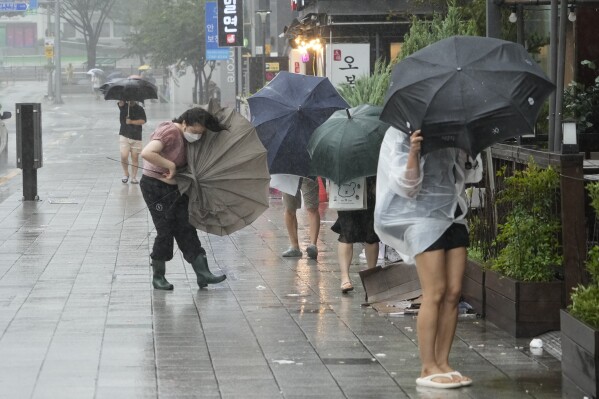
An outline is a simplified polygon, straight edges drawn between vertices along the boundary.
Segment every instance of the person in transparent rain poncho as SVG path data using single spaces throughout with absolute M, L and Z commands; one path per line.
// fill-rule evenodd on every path
M 375 215 L 375 230 L 382 241 L 396 249 L 406 263 L 415 263 L 422 290 L 422 302 L 417 319 L 417 330 L 419 349 L 422 366 L 420 376 L 416 381 L 417 385 L 440 388 L 456 388 L 473 383 L 470 378 L 463 376 L 449 365 L 449 355 L 456 328 L 462 278 L 466 264 L 466 247 L 470 244 L 465 217 L 468 210 L 464 185 L 482 177 L 482 163 L 478 157 L 474 162 L 460 149 L 448 148 L 421 155 L 422 138 L 420 130 L 408 135 L 392 127 L 387 132 L 381 147 L 378 166 Z

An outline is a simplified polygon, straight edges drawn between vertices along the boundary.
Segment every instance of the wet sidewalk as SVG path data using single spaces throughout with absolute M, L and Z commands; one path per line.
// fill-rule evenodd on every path
M 452 365 L 476 381 L 471 387 L 452 391 L 424 390 L 414 385 L 420 366 L 417 351 L 414 317 L 384 317 L 361 305 L 365 297 L 357 272 L 366 265 L 358 260 L 360 246 L 356 245 L 352 276 L 356 290 L 342 296 L 336 256 L 337 235 L 329 230 L 337 214 L 321 205 L 322 220 L 318 260 L 282 258 L 281 253 L 288 245 L 281 200 L 272 197 L 269 209 L 252 225 L 232 235 L 220 237 L 199 233 L 213 271 L 227 273 L 226 282 L 198 291 L 193 271 L 178 251 L 167 265 L 167 278 L 176 286 L 173 292 L 153 291 L 148 256 L 155 232 L 138 185 L 122 184 L 120 165 L 106 157 L 118 158 L 118 113 L 114 102 L 96 102 L 91 95 L 63 95 L 64 105 L 43 104 L 44 166 L 38 170 L 38 201 L 22 201 L 21 174 L 9 169 L 0 184 L 0 398 L 480 398 L 562 398 L 560 361 L 546 351 L 537 356 L 530 353 L 527 339 L 514 339 L 490 323 L 474 318 L 460 318 L 452 353 Z M 180 114 L 187 107 L 150 103 L 145 105 L 149 120 L 143 132 L 146 139 L 157 123 Z M 31 103 L 35 88 L 0 89 L 5 110 L 10 110 L 5 99 Z M 11 151 L 14 147 L 14 120 L 9 123 Z M 308 242 L 307 229 L 300 228 L 303 249 Z M 308 221 L 304 211 L 299 211 L 300 225 Z M 17 96 L 31 89 L 25 102 Z

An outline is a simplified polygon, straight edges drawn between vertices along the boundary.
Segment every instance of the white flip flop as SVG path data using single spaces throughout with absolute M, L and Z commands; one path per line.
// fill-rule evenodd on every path
M 453 371 L 446 374 L 448 374 L 452 376 L 455 376 L 461 379 L 465 377 L 458 371 L 456 370 Z M 468 386 L 472 385 L 473 381 L 470 379 L 468 380 L 462 380 L 459 382 L 461 385 L 462 386 Z
M 421 377 L 416 379 L 416 385 L 424 387 L 434 388 L 447 389 L 458 388 L 462 386 L 460 382 L 446 382 L 448 383 L 433 381 L 433 379 L 438 378 L 445 378 L 453 381 L 453 377 L 452 377 L 451 373 L 439 373 L 437 374 L 432 374 L 425 377 Z

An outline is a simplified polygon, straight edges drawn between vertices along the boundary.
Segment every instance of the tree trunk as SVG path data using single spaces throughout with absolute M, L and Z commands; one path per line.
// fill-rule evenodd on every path
M 98 39 L 98 37 L 92 37 L 94 36 L 89 34 L 86 48 L 87 54 L 88 69 L 95 68 L 96 66 L 96 54 Z
M 203 82 L 204 84 L 202 92 L 202 96 L 205 101 L 204 103 L 207 103 L 210 99 L 211 98 L 210 93 L 210 83 L 213 71 L 214 71 L 216 65 L 216 61 L 211 61 L 207 62 L 202 62 L 203 67 L 202 68 Z M 206 75 L 205 68 L 208 64 L 209 68 L 209 73 L 210 74 Z
M 201 104 L 201 99 L 199 95 L 198 88 L 198 83 L 200 80 L 198 68 L 196 66 L 192 66 L 192 69 L 194 73 L 194 78 L 193 99 L 193 103 L 196 104 Z

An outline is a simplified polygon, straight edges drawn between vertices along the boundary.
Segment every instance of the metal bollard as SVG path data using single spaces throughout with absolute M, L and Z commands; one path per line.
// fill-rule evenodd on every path
M 39 200 L 37 193 L 37 169 L 42 167 L 42 140 L 41 117 L 41 103 L 16 103 L 16 134 L 17 156 L 17 167 L 22 169 L 23 175 L 23 201 L 29 201 Z

